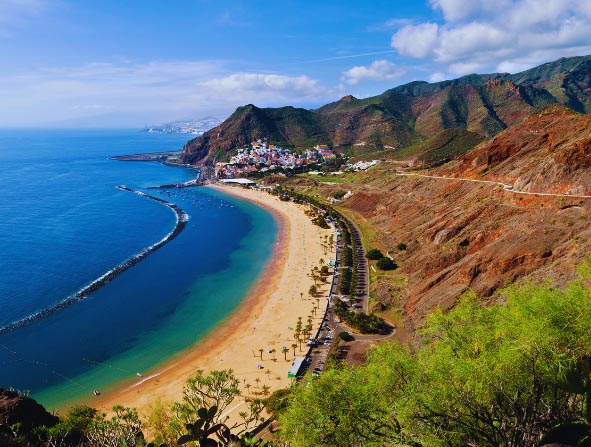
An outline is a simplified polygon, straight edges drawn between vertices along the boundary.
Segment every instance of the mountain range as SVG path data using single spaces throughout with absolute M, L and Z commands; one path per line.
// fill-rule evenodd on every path
M 185 145 L 182 158 L 185 163 L 207 164 L 226 160 L 232 150 L 259 138 L 268 137 L 271 142 L 287 147 L 303 148 L 323 143 L 355 155 L 386 151 L 389 159 L 417 155 L 432 165 L 440 164 L 472 148 L 482 141 L 521 121 L 534 112 L 552 104 L 562 104 L 577 112 L 591 113 L 591 56 L 562 58 L 516 74 L 500 73 L 465 76 L 454 80 L 432 83 L 417 81 L 390 89 L 377 96 L 361 99 L 348 95 L 313 111 L 289 106 L 278 108 L 260 108 L 251 104 L 240 107 L 225 121 Z

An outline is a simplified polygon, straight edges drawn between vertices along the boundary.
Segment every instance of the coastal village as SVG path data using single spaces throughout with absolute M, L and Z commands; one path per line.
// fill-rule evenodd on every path
M 323 167 L 335 173 L 340 173 L 339 169 L 354 171 L 365 170 L 379 162 L 378 160 L 368 161 L 361 161 L 354 164 L 346 164 L 345 159 L 338 155 L 328 145 L 317 145 L 312 148 L 306 149 L 299 152 L 290 149 L 286 149 L 268 142 L 267 137 L 252 142 L 245 146 L 236 150 L 236 154 L 232 156 L 228 162 L 219 162 L 215 164 L 214 175 L 216 179 L 229 179 L 275 172 L 279 173 L 288 170 L 298 170 L 299 172 L 312 171 Z
M 228 163 L 220 162 L 216 163 L 215 168 L 215 174 L 216 178 L 233 178 L 247 175 L 254 172 L 265 172 L 277 170 L 281 168 L 286 169 L 293 169 L 297 168 L 325 162 L 336 158 L 334 151 L 325 145 L 318 145 L 311 149 L 304 150 L 304 153 L 298 153 L 289 149 L 285 149 L 276 145 L 268 143 L 267 138 L 257 140 L 242 148 L 237 149 L 237 154 L 232 156 Z

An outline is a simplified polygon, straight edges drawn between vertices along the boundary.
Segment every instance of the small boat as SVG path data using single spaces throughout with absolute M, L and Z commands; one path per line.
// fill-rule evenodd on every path
M 142 374 L 139 372 L 136 373 L 136 374 L 138 377 L 142 377 Z
M 95 389 L 94 391 L 93 389 L 93 393 L 95 396 L 99 396 L 101 394 L 99 390 Z

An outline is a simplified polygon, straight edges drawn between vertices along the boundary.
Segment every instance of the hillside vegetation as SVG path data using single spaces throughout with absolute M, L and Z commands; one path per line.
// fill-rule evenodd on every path
M 572 422 L 581 421 L 580 426 L 590 429 L 589 408 L 585 406 L 585 393 L 591 394 L 590 362 L 591 341 L 587 334 L 591 323 L 591 291 L 580 282 L 573 282 L 564 290 L 543 286 L 510 287 L 501 293 L 507 304 L 485 307 L 474 293 L 466 293 L 450 313 L 435 312 L 422 330 L 419 344 L 415 349 L 396 343 L 383 343 L 373 350 L 365 366 L 353 368 L 338 365 L 327 373 L 292 392 L 287 407 L 280 414 L 280 436 L 292 446 L 370 446 L 374 445 L 425 446 L 483 446 L 523 447 L 540 445 L 542 438 L 566 444 L 578 440 L 572 430 Z M 552 431 L 562 423 L 565 429 Z

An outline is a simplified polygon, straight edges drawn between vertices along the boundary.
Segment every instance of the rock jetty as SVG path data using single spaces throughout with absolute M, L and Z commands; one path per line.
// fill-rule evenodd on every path
M 176 214 L 176 223 L 173 229 L 163 239 L 139 252 L 105 273 L 80 290 L 54 305 L 0 328 L 0 334 L 6 333 L 34 321 L 50 315 L 75 303 L 83 299 L 109 282 L 123 272 L 139 262 L 152 252 L 160 248 L 180 234 L 184 228 L 189 217 L 181 208 L 174 204 L 164 200 L 124 186 L 117 186 L 118 189 L 136 194 L 140 196 L 160 203 L 171 209 Z

